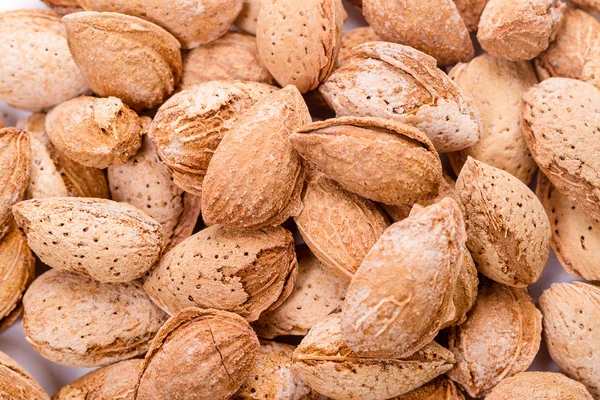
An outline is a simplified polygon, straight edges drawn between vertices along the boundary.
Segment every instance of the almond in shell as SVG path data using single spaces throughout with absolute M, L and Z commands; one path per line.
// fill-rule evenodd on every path
M 498 384 L 486 398 L 488 400 L 519 400 L 523 399 L 552 400 L 558 399 L 565 400 L 594 400 L 591 395 L 582 384 L 559 373 L 549 372 L 522 372 L 512 377 L 506 378 Z
M 342 41 L 338 56 L 336 63 L 336 68 L 337 68 L 350 58 L 352 49 L 357 46 L 363 43 L 381 41 L 371 26 L 366 27 L 359 27 L 346 32 L 342 37 Z
M 464 397 L 461 391 L 454 382 L 444 376 L 440 376 L 417 389 L 393 399 L 394 400 L 464 400 Z
M 262 2 L 262 0 L 244 0 L 242 10 L 235 21 L 235 25 L 242 30 L 252 35 L 256 35 L 256 28 L 258 17 Z
M 4 398 L 14 400 L 50 400 L 49 397 L 42 388 L 27 371 L 14 360 L 4 353 L 0 352 L 0 392 Z
M 83 11 L 80 5 L 78 0 L 41 0 L 54 11 L 61 15 L 65 15 L 70 13 Z

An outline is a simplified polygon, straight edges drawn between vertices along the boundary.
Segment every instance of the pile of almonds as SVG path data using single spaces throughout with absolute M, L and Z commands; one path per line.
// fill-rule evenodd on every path
M 12 127 L 0 128 L 0 330 L 21 319 L 27 342 L 46 359 L 69 367 L 101 367 L 58 390 L 52 400 L 248 399 L 295 400 L 457 400 L 486 396 L 491 400 L 600 400 L 600 285 L 600 209 L 600 24 L 591 13 L 600 12 L 599 1 L 505 0 L 364 0 L 342 4 L 341 0 L 44 0 L 54 11 L 25 9 L 0 13 L 0 101 L 33 113 Z M 11 358 L 0 352 L 0 399 L 50 400 L 40 385 Z M 552 284 L 535 304 L 527 288 L 541 278 L 551 247 L 567 272 L 586 281 Z M 540 348 L 542 339 L 561 372 L 526 372 Z M 342 32 L 347 13 L 359 10 L 370 26 Z

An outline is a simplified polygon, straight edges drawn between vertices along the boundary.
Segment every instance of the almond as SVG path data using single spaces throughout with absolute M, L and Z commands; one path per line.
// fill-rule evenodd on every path
M 489 0 L 453 0 L 456 6 L 458 11 L 462 18 L 469 32 L 476 32 L 477 30 L 481 15 L 486 5 Z
M 28 372 L 23 369 L 19 364 L 4 353 L 0 352 L 0 392 L 5 399 L 18 400 L 50 400 L 49 396 L 45 393 L 41 386 L 34 380 Z
M 417 389 L 403 395 L 394 398 L 394 400 L 464 400 L 464 397 L 462 393 L 453 382 L 444 376 L 440 376 Z
M 70 13 L 82 11 L 83 10 L 80 5 L 78 0 L 41 0 L 54 11 L 61 15 L 65 15 Z
M 359 27 L 351 30 L 343 34 L 336 64 L 336 68 L 338 68 L 346 61 L 350 58 L 352 54 L 351 50 L 355 47 L 363 43 L 381 41 L 371 26 Z
M 235 21 L 235 25 L 244 31 L 252 35 L 256 35 L 256 28 L 258 17 L 262 2 L 262 0 L 244 0 L 242 10 Z
M 582 384 L 568 378 L 564 374 L 549 372 L 523 372 L 511 377 L 505 379 L 498 384 L 486 398 L 488 400 L 519 400 L 523 399 L 552 400 L 558 399 L 565 400 L 594 400 L 591 395 Z

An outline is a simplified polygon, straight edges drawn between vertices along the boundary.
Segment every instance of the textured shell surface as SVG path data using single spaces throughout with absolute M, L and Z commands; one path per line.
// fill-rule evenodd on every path
M 469 32 L 473 32 L 477 31 L 479 23 L 481 16 L 486 5 L 489 0 L 453 0 Z
M 252 35 L 256 35 L 256 27 L 259 13 L 261 8 L 262 0 L 244 0 L 244 4 L 240 13 L 235 21 L 235 25 L 244 31 Z
M 362 43 L 379 41 L 381 40 L 370 25 L 365 27 L 361 27 L 355 28 L 343 34 L 341 44 L 336 63 L 336 68 L 338 68 L 352 55 L 351 50 Z
M 70 13 L 83 11 L 80 5 L 78 0 L 42 0 L 47 6 L 57 13 L 61 15 L 65 15 Z
M 394 398 L 394 400 L 465 400 L 464 396 L 461 391 L 453 381 L 443 376 L 439 377 L 412 391 L 403 395 Z
M 45 393 L 41 386 L 17 362 L 4 353 L 0 352 L 0 393 L 3 398 L 14 400 L 50 400 L 49 396 Z
M 584 385 L 574 380 L 568 378 L 563 374 L 551 372 L 522 372 L 512 377 L 506 378 L 498 384 L 486 398 L 488 400 L 519 400 L 523 399 L 552 400 L 558 399 L 565 400 L 593 400 L 592 396 L 586 389 Z

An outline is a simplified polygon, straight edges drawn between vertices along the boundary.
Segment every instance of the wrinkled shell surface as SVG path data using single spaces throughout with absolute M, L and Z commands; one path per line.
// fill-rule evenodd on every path
M 0 393 L 5 399 L 18 400 L 49 400 L 48 396 L 41 387 L 19 364 L 4 353 L 0 352 Z
M 379 41 L 381 40 L 374 31 L 372 27 L 369 26 L 365 27 L 359 27 L 344 33 L 336 64 L 336 69 L 351 57 L 351 50 L 355 47 L 363 43 Z
M 593 400 L 592 396 L 581 383 L 567 378 L 564 374 L 549 372 L 522 372 L 499 383 L 486 398 L 486 400 L 520 400 L 525 399 L 548 400 Z
M 394 400 L 464 400 L 464 397 L 462 393 L 453 382 L 445 377 L 439 377 L 416 389 L 403 395 L 394 398 Z
M 481 15 L 486 5 L 489 0 L 453 0 L 456 6 L 458 11 L 462 18 L 469 32 L 473 32 L 477 31 Z
M 256 35 L 256 28 L 258 17 L 262 2 L 262 0 L 244 0 L 242 10 L 235 21 L 235 25 L 244 31 L 252 35 Z

